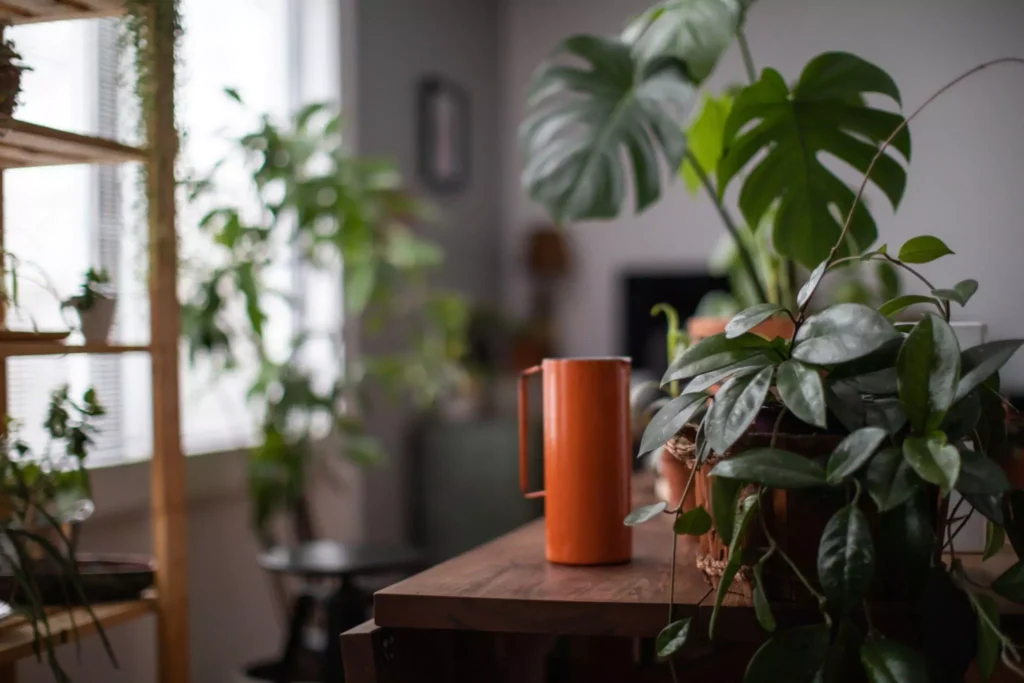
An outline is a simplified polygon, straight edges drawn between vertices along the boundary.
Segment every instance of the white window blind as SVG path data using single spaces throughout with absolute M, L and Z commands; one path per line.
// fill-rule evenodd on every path
M 264 113 L 280 121 L 303 102 L 340 100 L 338 6 L 329 0 L 182 0 L 184 35 L 181 41 L 177 115 L 183 134 L 179 175 L 206 172 L 220 159 L 234 151 L 227 139 L 252 129 Z M 137 170 L 129 167 L 58 167 L 5 172 L 4 195 L 6 248 L 24 261 L 38 265 L 60 297 L 70 296 L 88 266 L 105 267 L 111 273 L 119 300 L 114 336 L 118 343 L 146 343 L 149 331 L 145 252 L 145 214 L 140 202 Z M 119 60 L 117 20 L 96 20 L 15 27 L 8 32 L 33 70 L 26 75 L 18 118 L 68 130 L 134 141 L 136 113 L 128 95 L 131 81 Z M 23 435 L 38 449 L 46 442 L 41 425 L 51 388 L 68 381 L 77 395 L 91 384 L 108 410 L 89 461 L 91 466 L 148 458 L 151 448 L 151 382 L 148 356 L 126 356 L 11 359 L 9 363 L 9 413 L 24 424 Z M 183 446 L 189 454 L 232 449 L 251 445 L 256 434 L 244 394 L 253 368 L 244 364 L 236 371 L 224 375 L 202 362 L 192 367 L 183 347 L 181 378 Z M 182 293 L 188 293 L 191 274 L 209 258 L 206 239 L 195 225 L 211 204 L 256 208 L 243 166 L 234 163 L 220 171 L 217 194 L 196 206 L 178 200 Z M 27 281 L 35 279 L 31 266 L 25 266 L 20 295 L 24 313 L 9 320 L 12 327 L 65 328 L 52 293 Z M 311 325 L 336 329 L 341 306 L 336 277 L 304 289 Z M 276 337 L 287 340 L 293 322 L 281 312 L 271 317 Z M 304 282 L 284 258 L 280 278 L 295 286 Z M 244 110 L 223 94 L 224 87 L 235 87 L 247 102 Z

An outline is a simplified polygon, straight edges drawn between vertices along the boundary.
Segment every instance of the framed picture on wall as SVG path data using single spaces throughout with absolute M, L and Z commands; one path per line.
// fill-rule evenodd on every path
M 442 193 L 459 192 L 469 183 L 471 151 L 470 104 L 468 93 L 456 83 L 444 77 L 431 75 L 421 79 L 418 86 L 417 125 L 419 174 L 423 183 L 431 190 Z

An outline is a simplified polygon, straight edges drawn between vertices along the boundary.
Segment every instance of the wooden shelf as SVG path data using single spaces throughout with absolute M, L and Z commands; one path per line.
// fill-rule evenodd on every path
M 122 15 L 125 11 L 124 0 L 0 0 L 0 22 L 12 24 L 34 23 L 81 18 L 100 18 Z
M 0 169 L 76 164 L 102 164 L 146 161 L 146 153 L 142 150 L 110 140 L 76 134 L 4 117 L 0 122 Z
M 151 347 L 145 345 L 128 346 L 101 344 L 67 345 L 57 342 L 12 341 L 6 342 L 0 340 L 0 357 L 44 356 L 90 354 L 100 355 L 149 352 Z
M 35 654 L 33 646 L 34 634 L 32 626 L 22 616 L 16 616 L 0 623 L 0 665 L 12 663 Z M 75 607 L 70 609 L 58 608 L 49 613 L 49 622 L 52 634 L 50 641 L 57 645 L 73 642 L 75 638 L 75 630 L 72 626 L 72 618 L 80 638 L 96 633 L 96 625 L 83 607 Z M 97 604 L 91 607 L 99 623 L 106 629 L 155 612 L 156 604 L 156 593 L 148 593 L 142 599 L 124 602 Z

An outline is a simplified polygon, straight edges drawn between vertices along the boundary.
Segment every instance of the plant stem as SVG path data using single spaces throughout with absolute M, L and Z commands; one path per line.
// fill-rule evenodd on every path
M 871 175 L 877 163 L 896 138 L 920 113 L 945 92 L 972 75 L 992 66 L 1004 63 L 1013 63 L 1024 64 L 1024 58 L 1014 57 L 1004 57 L 985 62 L 965 72 L 946 84 L 932 95 L 900 123 L 878 149 L 867 168 L 857 193 L 849 211 L 838 240 L 832 248 L 826 260 L 829 265 L 826 269 L 834 262 L 839 251 L 846 240 L 856 210 L 859 206 Z M 800 311 L 801 317 L 807 306 L 806 302 Z
M 887 254 L 882 254 L 883 258 L 896 266 L 902 268 L 912 274 L 928 287 L 930 291 L 936 289 L 932 283 L 919 272 L 898 259 L 894 258 Z M 950 305 L 948 301 L 942 302 L 942 310 L 945 320 L 948 322 L 951 316 Z
M 770 545 L 770 549 L 766 557 L 773 552 L 778 552 L 779 556 L 784 560 L 810 594 L 816 598 L 819 604 L 819 607 L 823 607 L 825 603 L 825 596 L 816 590 L 789 556 L 777 543 L 770 531 L 764 519 L 764 516 L 759 514 L 762 529 Z
M 749 80 L 753 85 L 757 80 L 757 75 L 749 45 L 742 28 L 738 28 L 736 34 L 736 38 L 739 45 L 745 69 Z
M 690 474 L 684 488 L 674 512 L 674 517 L 672 533 L 673 537 L 671 562 L 670 567 L 670 590 L 668 612 L 668 625 L 674 621 L 675 589 L 677 562 L 678 539 L 680 535 L 675 532 L 674 525 L 681 515 L 682 511 L 682 507 L 696 474 L 697 470 L 700 465 L 695 458 Z M 670 658 L 669 661 L 672 678 L 674 683 L 679 683 L 675 669 Z
M 753 259 L 746 246 L 741 240 L 738 228 L 719 198 L 713 183 L 690 150 L 686 151 L 686 158 L 701 182 L 720 216 L 727 231 L 733 239 L 745 268 L 750 276 L 762 303 L 768 303 L 769 299 L 765 291 Z

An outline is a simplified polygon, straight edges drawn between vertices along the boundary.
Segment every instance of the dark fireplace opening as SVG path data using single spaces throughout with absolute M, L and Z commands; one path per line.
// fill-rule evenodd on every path
M 655 379 L 660 378 L 667 368 L 666 345 L 666 321 L 663 315 L 653 317 L 650 312 L 656 304 L 665 303 L 672 305 L 679 313 L 681 326 L 685 329 L 685 320 L 694 314 L 702 298 L 710 291 L 729 291 L 728 282 L 725 278 L 712 276 L 705 272 L 682 273 L 674 272 L 625 273 L 623 277 L 625 294 L 621 316 L 625 323 L 620 344 L 625 354 L 631 357 L 634 375 L 638 378 Z

